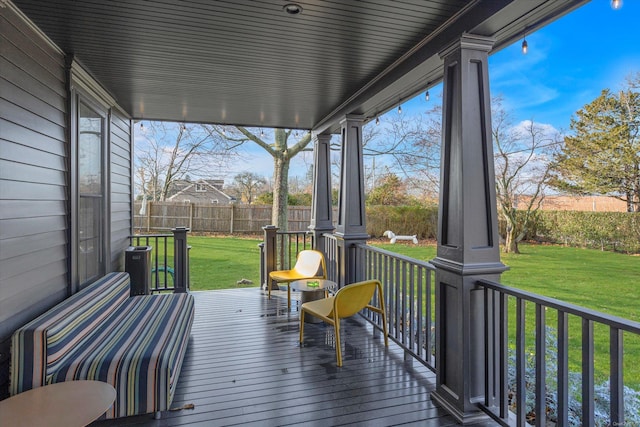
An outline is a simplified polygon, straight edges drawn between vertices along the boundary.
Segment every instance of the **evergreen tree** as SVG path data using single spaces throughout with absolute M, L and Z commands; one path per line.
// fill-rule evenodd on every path
M 626 202 L 629 211 L 640 211 L 640 140 L 639 136 L 640 114 L 640 93 L 638 89 L 640 82 L 640 72 L 633 78 L 629 78 L 625 89 L 615 93 L 607 89 L 603 90 L 600 96 L 577 112 L 571 121 L 572 136 L 565 137 L 563 150 L 556 156 L 553 168 L 554 176 L 552 183 L 556 188 L 575 194 L 600 194 L 615 197 Z

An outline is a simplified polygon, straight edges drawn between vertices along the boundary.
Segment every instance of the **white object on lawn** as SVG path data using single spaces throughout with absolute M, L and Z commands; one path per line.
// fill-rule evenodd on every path
M 389 230 L 388 230 L 383 233 L 383 236 L 387 237 L 391 240 L 390 241 L 391 244 L 395 244 L 397 240 L 404 240 L 413 241 L 414 244 L 418 244 L 418 242 L 417 235 L 397 235 L 391 231 Z

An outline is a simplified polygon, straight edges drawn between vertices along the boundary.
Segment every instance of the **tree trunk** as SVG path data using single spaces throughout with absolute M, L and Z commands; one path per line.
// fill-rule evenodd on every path
M 290 160 L 280 157 L 274 157 L 274 185 L 273 196 L 272 219 L 272 224 L 277 226 L 282 231 L 288 231 L 288 220 L 287 216 L 288 200 L 288 175 Z
M 512 253 L 519 254 L 518 242 L 516 230 L 514 223 L 512 218 L 507 218 L 507 224 L 505 236 L 504 253 Z

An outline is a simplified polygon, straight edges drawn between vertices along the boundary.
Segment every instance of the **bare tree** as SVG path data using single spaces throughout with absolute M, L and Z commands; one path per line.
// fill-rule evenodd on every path
M 441 132 L 441 107 L 438 104 L 424 113 L 415 115 L 387 113 L 379 125 L 371 123 L 366 127 L 374 127 L 378 130 L 364 148 L 365 156 L 384 157 L 391 162 L 385 166 L 397 174 L 403 176 L 409 192 L 419 192 L 423 197 L 434 198 L 438 191 L 439 179 Z
M 287 212 L 289 183 L 288 178 L 290 163 L 294 157 L 307 148 L 311 140 L 311 132 L 301 132 L 296 130 L 274 129 L 267 132 L 238 126 L 208 126 L 211 134 L 215 134 L 229 142 L 233 148 L 246 143 L 253 142 L 264 150 L 273 158 L 274 172 L 272 223 L 282 230 L 288 230 Z M 272 138 L 273 142 L 267 141 L 267 137 Z
M 208 178 L 221 169 L 233 154 L 233 149 L 227 145 L 223 139 L 218 138 L 209 131 L 206 126 L 165 122 L 143 122 L 136 136 L 135 165 L 137 190 L 149 200 L 165 200 L 174 182 L 187 176 Z
M 540 207 L 545 195 L 545 190 L 549 183 L 552 154 L 562 141 L 561 135 L 554 128 L 537 124 L 529 120 L 514 126 L 509 113 L 503 109 L 501 99 L 497 98 L 492 101 L 492 132 L 495 154 L 496 195 L 500 214 L 506 222 L 506 230 L 504 236 L 504 251 L 508 253 L 519 253 L 518 243 L 525 237 L 535 213 Z
M 234 176 L 234 184 L 233 186 L 239 197 L 242 201 L 248 204 L 251 204 L 259 191 L 263 188 L 267 181 L 263 177 L 251 172 L 243 172 Z

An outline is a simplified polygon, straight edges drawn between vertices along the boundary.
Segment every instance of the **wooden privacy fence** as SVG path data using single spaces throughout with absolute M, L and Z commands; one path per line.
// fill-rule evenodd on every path
M 263 233 L 262 227 L 271 224 L 272 207 L 268 205 L 228 205 L 162 202 L 146 202 L 146 207 L 142 210 L 142 202 L 136 201 L 134 205 L 134 230 L 144 232 L 163 231 L 183 226 L 190 228 L 191 232 L 255 233 Z M 289 206 L 288 211 L 289 230 L 306 230 L 310 223 L 311 217 L 311 208 L 307 206 Z M 337 218 L 337 210 L 334 210 L 334 218 Z

